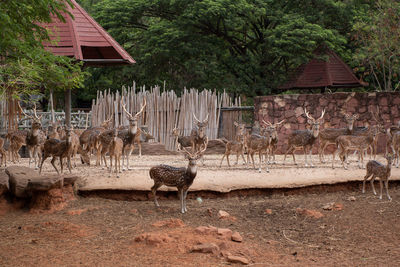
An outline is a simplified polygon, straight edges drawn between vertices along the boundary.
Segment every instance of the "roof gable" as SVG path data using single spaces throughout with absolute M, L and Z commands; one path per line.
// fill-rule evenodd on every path
M 46 42 L 43 44 L 46 49 L 58 55 L 73 57 L 84 62 L 88 65 L 103 65 L 126 64 L 131 64 L 135 63 L 134 59 L 78 4 L 75 0 L 70 0 L 75 8 L 69 8 L 69 12 L 73 15 L 73 19 L 68 14 L 64 14 L 65 22 L 60 21 L 58 18 L 54 17 L 52 23 L 43 24 L 43 26 L 49 29 L 51 42 Z
M 366 85 L 359 81 L 350 68 L 336 53 L 329 49 L 321 47 L 314 51 L 315 58 L 297 68 L 296 70 L 286 83 L 279 87 L 279 89 L 311 89 L 318 88 L 341 87 L 358 87 Z M 328 60 L 326 61 L 317 57 L 323 55 L 328 55 Z

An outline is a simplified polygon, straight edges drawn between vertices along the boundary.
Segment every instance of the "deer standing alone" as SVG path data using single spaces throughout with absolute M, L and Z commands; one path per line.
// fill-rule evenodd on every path
M 180 199 L 181 205 L 181 213 L 185 213 L 187 210 L 186 205 L 186 201 L 187 193 L 195 178 L 197 174 L 197 161 L 202 155 L 202 154 L 206 149 L 206 147 L 201 150 L 193 153 L 188 151 L 184 148 L 178 148 L 178 151 L 184 153 L 186 158 L 189 162 L 187 168 L 178 168 L 167 165 L 158 165 L 151 168 L 149 172 L 150 178 L 155 182 L 151 189 L 154 197 L 154 202 L 157 207 L 159 206 L 156 195 L 157 189 L 164 185 L 172 187 L 177 187 L 178 191 L 178 195 Z
M 247 162 L 249 165 L 250 161 L 249 157 L 252 157 L 251 158 L 254 170 L 255 168 L 254 155 L 257 151 L 258 152 L 259 156 L 259 170 L 258 170 L 261 174 L 262 156 L 265 153 L 269 158 L 268 151 L 268 150 L 271 144 L 271 137 L 272 137 L 270 132 L 267 132 L 265 136 L 263 136 L 255 134 L 250 135 L 246 141 L 247 145 Z M 269 172 L 268 161 L 266 164 L 266 171 Z
M 374 181 L 377 177 L 379 178 L 380 186 L 380 197 L 378 198 L 382 199 L 382 195 L 383 187 L 382 183 L 384 182 L 385 184 L 386 194 L 388 199 L 391 200 L 391 198 L 388 192 L 388 181 L 390 177 L 391 174 L 392 156 L 391 154 L 387 154 L 385 158 L 387 159 L 387 165 L 384 165 L 374 160 L 369 161 L 366 166 L 367 172 L 364 178 L 363 182 L 362 193 L 365 193 L 365 184 L 368 178 L 372 176 L 371 180 L 370 181 L 371 185 L 374 195 L 376 195 L 377 194 L 374 187 Z
M 140 117 L 140 115 L 144 110 L 146 106 L 146 98 L 144 98 L 143 103 L 139 112 L 134 115 L 127 111 L 124 103 L 123 105 L 121 100 L 121 105 L 125 113 L 127 114 L 129 122 L 129 129 L 125 130 L 119 132 L 119 136 L 123 141 L 123 146 L 122 165 L 122 169 L 125 170 L 124 166 L 124 162 L 126 159 L 126 169 L 129 170 L 129 158 L 134 148 L 134 144 L 137 143 L 139 151 L 139 157 L 141 157 L 141 146 L 140 137 L 142 131 L 138 125 L 138 121 Z
M 291 152 L 293 157 L 294 163 L 296 165 L 295 157 L 294 152 L 296 149 L 303 148 L 304 150 L 305 162 L 305 166 L 308 166 L 307 157 L 307 150 L 309 151 L 310 157 L 310 166 L 313 166 L 312 161 L 311 155 L 313 146 L 319 135 L 319 130 L 320 126 L 323 122 L 323 118 L 325 113 L 325 108 L 322 112 L 320 118 L 316 119 L 309 115 L 309 114 L 305 108 L 304 112 L 307 118 L 308 118 L 307 123 L 311 125 L 312 129 L 301 130 L 297 130 L 291 133 L 288 139 L 288 148 L 286 152 L 284 157 L 283 164 L 285 164 L 285 160 L 287 155 L 287 153 Z

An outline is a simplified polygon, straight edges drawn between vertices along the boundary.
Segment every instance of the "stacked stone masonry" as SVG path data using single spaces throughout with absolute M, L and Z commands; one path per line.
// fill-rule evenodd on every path
M 279 130 L 279 140 L 277 153 L 284 153 L 287 146 L 287 138 L 293 130 L 300 130 L 308 128 L 306 116 L 303 111 L 305 107 L 314 118 L 318 118 L 321 114 L 322 110 L 325 109 L 324 123 L 321 129 L 328 128 L 343 128 L 347 126 L 342 111 L 349 114 L 359 114 L 359 118 L 354 126 L 359 127 L 377 124 L 372 118 L 371 111 L 376 112 L 378 106 L 386 128 L 394 124 L 397 124 L 400 119 L 400 112 L 399 108 L 400 102 L 400 92 L 395 92 L 354 93 L 310 94 L 280 95 L 263 96 L 255 98 L 255 121 L 261 122 L 262 119 L 272 122 L 278 122 L 284 119 L 287 120 Z M 386 136 L 381 134 L 378 143 L 378 153 L 385 153 Z M 317 153 L 319 144 L 317 143 L 313 149 L 313 154 Z M 326 152 L 332 152 L 332 146 L 330 146 Z

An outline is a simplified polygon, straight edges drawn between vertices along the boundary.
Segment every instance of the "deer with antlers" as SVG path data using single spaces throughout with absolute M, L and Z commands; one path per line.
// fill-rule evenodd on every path
M 294 150 L 303 148 L 304 152 L 305 160 L 305 166 L 308 166 L 307 157 L 307 151 L 309 151 L 310 157 L 310 166 L 313 166 L 311 155 L 313 146 L 319 135 L 319 130 L 320 126 L 323 122 L 323 118 L 325 113 L 325 108 L 322 113 L 319 119 L 315 119 L 308 113 L 306 109 L 304 109 L 304 113 L 308 119 L 307 122 L 310 126 L 311 124 L 311 129 L 301 130 L 297 130 L 291 133 L 288 139 L 288 148 L 286 152 L 284 157 L 283 164 L 285 164 L 287 153 L 291 152 L 294 160 L 294 164 L 297 165 L 295 159 Z
M 23 114 L 28 118 L 32 120 L 31 128 L 26 137 L 26 144 L 29 154 L 29 168 L 33 158 L 34 162 L 35 169 L 38 169 L 42 156 L 42 152 L 41 150 L 43 145 L 46 138 L 44 133 L 41 129 L 42 127 L 41 120 L 42 116 L 39 117 L 36 112 L 36 104 L 34 104 L 33 112 L 34 116 L 29 115 L 24 112 L 18 102 L 19 107 Z
M 121 99 L 121 105 L 124 111 L 127 115 L 129 123 L 129 128 L 126 130 L 120 131 L 118 136 L 123 140 L 123 146 L 122 165 L 122 169 L 125 170 L 124 166 L 124 162 L 126 159 L 126 169 L 129 170 L 129 158 L 134 148 L 135 142 L 138 146 L 139 152 L 139 157 L 141 157 L 141 143 L 140 139 L 142 131 L 138 125 L 138 120 L 139 122 L 140 115 L 144 110 L 146 106 L 146 98 L 144 98 L 143 103 L 139 112 L 134 115 L 127 111 L 125 104 L 123 104 Z
M 319 154 L 320 162 L 325 164 L 324 155 L 326 147 L 330 144 L 336 144 L 336 140 L 339 136 L 344 135 L 349 135 L 353 134 L 354 122 L 360 117 L 356 114 L 351 115 L 349 114 L 344 114 L 346 120 L 347 126 L 347 128 L 326 128 L 320 131 L 319 138 Z
M 273 124 L 268 121 L 262 120 L 262 121 L 267 127 L 262 129 L 262 135 L 266 136 L 270 135 L 271 136 L 271 140 L 270 144 L 268 148 L 268 155 L 272 156 L 273 162 L 271 163 L 276 164 L 275 155 L 275 151 L 277 147 L 278 141 L 278 133 L 279 129 L 282 125 L 282 124 L 285 120 L 285 119 L 277 123 L 273 123 Z M 268 164 L 270 161 L 270 157 L 268 157 Z
M 188 166 L 185 168 L 178 168 L 167 165 L 158 165 L 151 168 L 149 172 L 150 178 L 155 182 L 151 189 L 154 197 L 154 202 L 157 207 L 159 206 L 156 195 L 157 190 L 163 185 L 173 187 L 177 187 L 180 200 L 181 204 L 181 213 L 185 213 L 187 211 L 186 202 L 187 193 L 195 178 L 197 174 L 197 161 L 202 155 L 205 151 L 207 147 L 203 147 L 202 149 L 195 152 L 190 152 L 184 148 L 178 147 L 178 151 L 184 153 L 186 158 L 188 161 Z
M 262 156 L 265 153 L 269 158 L 268 151 L 268 150 L 271 144 L 271 141 L 272 137 L 270 132 L 266 132 L 264 136 L 261 135 L 253 134 L 248 137 L 247 142 L 247 163 L 250 164 L 250 158 L 251 158 L 254 170 L 255 168 L 256 170 L 254 159 L 254 155 L 257 151 L 258 152 L 259 156 L 259 170 L 258 170 L 261 174 Z M 268 161 L 266 164 L 266 171 L 269 172 Z

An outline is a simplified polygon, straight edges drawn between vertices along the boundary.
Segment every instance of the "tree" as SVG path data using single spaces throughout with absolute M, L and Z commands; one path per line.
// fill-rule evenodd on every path
M 372 82 L 377 90 L 382 91 L 398 90 L 400 83 L 399 77 L 400 73 L 400 4 L 394 0 L 378 0 L 373 7 L 365 12 L 360 12 L 357 17 L 356 22 L 353 27 L 354 33 L 354 41 L 358 44 L 358 48 L 353 58 L 360 64 L 360 69 L 363 73 L 366 80 Z
M 64 21 L 63 13 L 68 15 L 67 5 L 72 5 L 70 0 L 63 1 L 53 0 L 21 0 L 17 1 L 9 0 L 4 0 L 0 2 L 0 89 L 2 94 L 7 91 L 17 97 L 21 93 L 36 93 L 41 89 L 54 89 L 62 90 L 68 88 L 74 88 L 83 86 L 85 74 L 81 69 L 81 65 L 71 58 L 55 56 L 43 48 L 42 42 L 49 39 L 48 31 L 40 24 L 51 21 L 53 15 Z
M 312 51 L 320 45 L 324 44 L 349 58 L 346 42 L 347 33 L 351 30 L 351 20 L 353 16 L 352 1 L 316 0 L 293 0 L 289 1 L 275 0 L 242 0 L 238 1 L 226 0 L 189 1 L 139 0 L 101 0 L 92 9 L 92 16 L 138 61 L 132 69 L 123 68 L 116 70 L 90 70 L 93 75 L 86 84 L 93 88 L 119 87 L 135 80 L 141 84 L 159 84 L 166 80 L 169 87 L 178 91 L 186 87 L 228 89 L 231 93 L 245 94 L 250 96 L 272 93 L 277 93 L 274 89 L 286 79 L 286 74 L 311 57 Z

